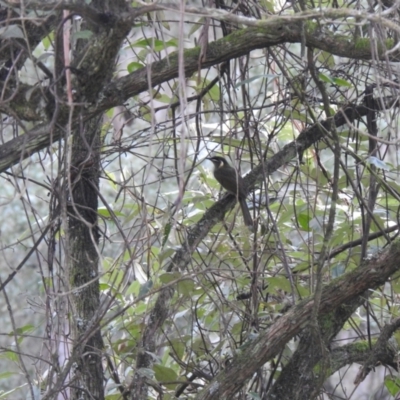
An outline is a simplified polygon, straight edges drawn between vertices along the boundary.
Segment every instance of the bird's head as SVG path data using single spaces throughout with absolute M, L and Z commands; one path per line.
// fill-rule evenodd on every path
M 229 165 L 227 161 L 222 157 L 218 156 L 215 156 L 207 158 L 209 160 L 214 164 L 216 170 L 217 169 L 218 169 Z

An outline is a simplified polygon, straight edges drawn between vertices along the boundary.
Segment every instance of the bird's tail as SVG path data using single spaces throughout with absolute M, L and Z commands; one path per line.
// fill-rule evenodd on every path
M 254 227 L 254 223 L 252 218 L 245 198 L 240 198 L 239 201 L 241 208 L 244 220 L 245 225 L 248 226 L 251 231 L 253 231 Z

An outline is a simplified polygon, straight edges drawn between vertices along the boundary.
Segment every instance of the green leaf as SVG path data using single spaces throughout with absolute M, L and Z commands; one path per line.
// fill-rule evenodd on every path
M 171 222 L 168 222 L 165 226 L 164 230 L 163 239 L 161 247 L 164 247 L 168 239 L 169 235 L 171 231 L 172 226 Z
M 113 211 L 113 215 L 112 216 L 108 208 L 104 207 L 100 207 L 97 211 L 99 212 L 97 213 L 105 218 L 112 220 L 114 218 L 114 214 L 116 216 L 122 217 L 126 216 L 121 212 L 117 211 Z
M 145 66 L 141 63 L 137 62 L 132 62 L 128 64 L 127 69 L 129 73 L 131 73 L 135 71 L 144 67 Z
M 330 77 L 325 74 L 321 72 L 319 74 L 319 79 L 324 82 L 333 84 L 333 80 Z
M 273 14 L 275 13 L 274 5 L 273 1 L 265 0 L 261 0 L 260 3 L 261 6 L 268 11 Z M 268 16 L 265 17 L 268 18 Z
M 4 373 L 0 373 L 0 379 L 7 379 L 14 375 L 19 375 L 18 373 L 14 372 L 2 372 Z
M 298 217 L 297 221 L 303 230 L 308 231 L 308 232 L 311 230 L 309 224 L 311 217 L 307 214 L 299 214 Z
M 397 331 L 393 334 L 394 339 L 395 337 L 395 339 L 398 347 L 400 344 L 400 332 L 399 330 L 395 330 Z
M 100 291 L 107 291 L 111 289 L 111 286 L 109 284 L 105 283 L 100 283 L 99 286 Z
M 161 21 L 161 24 L 168 30 L 170 30 L 170 26 L 167 20 L 166 19 L 164 11 L 157 11 L 156 14 L 157 18 L 156 19 L 157 21 Z
M 291 119 L 293 119 L 301 121 L 307 123 L 312 123 L 312 119 L 308 118 L 306 113 L 298 112 L 300 111 L 287 109 L 285 111 L 284 109 L 283 115 Z
M 189 296 L 192 294 L 195 287 L 194 283 L 192 279 L 185 279 L 178 282 L 177 287 L 178 292 L 184 295 Z
M 121 395 L 120 393 L 116 393 L 114 394 L 110 394 L 105 396 L 105 400 L 119 400 L 121 399 Z
M 153 369 L 155 373 L 155 377 L 157 381 L 161 382 L 176 381 L 178 377 L 177 373 L 171 368 L 158 364 L 153 365 Z
M 184 357 L 186 347 L 184 342 L 180 339 L 175 339 L 171 341 L 171 344 L 174 350 L 174 352 L 177 356 L 180 360 L 181 359 Z
M 133 282 L 132 282 L 128 288 L 125 293 L 126 296 L 128 296 L 132 294 L 136 296 L 139 294 L 140 290 L 140 284 L 137 280 Z
M 171 256 L 175 253 L 175 249 L 168 247 L 166 249 L 160 252 L 158 256 L 159 262 L 161 265 L 165 259 Z
M 159 278 L 161 282 L 166 284 L 176 280 L 180 278 L 181 277 L 181 273 L 177 271 L 175 272 L 161 274 Z
M 42 43 L 45 50 L 46 52 L 49 49 L 52 44 L 52 40 L 54 39 L 54 33 L 52 32 L 42 40 Z
M 17 362 L 18 360 L 18 356 L 15 352 L 11 351 L 4 351 L 6 352 L 2 353 L 1 358 L 5 358 L 12 361 Z
M 400 378 L 392 378 L 391 376 L 387 375 L 386 377 L 385 375 L 384 382 L 386 387 L 390 394 L 394 397 L 400 392 Z
M 171 97 L 165 94 L 157 93 L 157 94 L 158 95 L 154 96 L 155 101 L 156 100 L 163 103 L 168 104 L 172 103 L 172 101 Z
M 333 78 L 333 82 L 337 85 L 340 86 L 349 87 L 353 87 L 353 85 L 349 82 L 341 78 Z
M 142 118 L 149 122 L 151 122 L 152 117 L 151 112 L 151 108 L 147 105 L 140 107 L 139 111 Z
M 212 100 L 216 102 L 220 100 L 220 90 L 219 85 L 216 84 L 211 87 L 211 88 L 208 92 L 209 95 L 211 99 Z
M 34 325 L 29 324 L 22 327 L 18 328 L 17 328 L 15 332 L 14 331 L 9 333 L 8 335 L 11 336 L 17 335 L 21 335 L 27 332 L 31 332 L 35 329 Z
M 170 39 L 169 41 L 165 41 L 165 42 L 159 39 L 151 38 L 147 38 L 149 39 L 143 39 L 139 40 L 131 45 L 131 47 L 151 48 L 155 51 L 160 51 L 165 49 L 168 47 L 178 47 L 178 40 L 176 39 Z
M 125 273 L 121 270 L 116 268 L 116 269 L 113 270 L 110 277 L 108 281 L 114 288 L 118 288 L 122 281 L 123 281 Z
M 289 293 L 291 292 L 291 288 L 290 283 L 287 278 L 279 276 L 268 278 L 266 280 L 268 283 L 268 292 L 273 293 L 278 291 L 281 290 L 285 291 Z
M 332 68 L 335 67 L 335 60 L 331 53 L 323 51 L 322 51 L 318 53 L 317 59 L 320 63 L 326 67 Z

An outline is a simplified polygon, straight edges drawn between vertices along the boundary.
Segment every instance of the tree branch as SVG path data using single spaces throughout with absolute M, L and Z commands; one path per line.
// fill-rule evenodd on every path
M 193 253 L 197 247 L 206 236 L 211 228 L 218 222 L 223 220 L 225 213 L 233 207 L 236 201 L 233 195 L 227 195 L 211 207 L 204 215 L 199 222 L 189 230 L 185 241 L 180 249 L 176 253 L 171 262 L 166 269 L 168 272 L 185 270 L 191 259 Z M 287 145 L 279 152 L 264 163 L 261 164 L 252 171 L 244 178 L 247 185 L 247 191 L 250 192 L 258 181 L 262 179 L 293 159 L 297 157 L 298 152 L 303 152 L 314 143 L 321 139 L 323 132 L 323 128 L 329 125 L 329 121 L 324 121 L 314 125 L 300 134 L 297 140 Z M 149 320 L 142 335 L 142 342 L 138 354 L 136 366 L 138 371 L 142 368 L 146 368 L 150 367 L 153 361 L 151 355 L 155 350 L 155 337 L 158 331 L 168 317 L 169 309 L 169 304 L 174 292 L 173 288 L 168 287 L 162 290 L 150 315 Z M 365 115 L 368 111 L 364 105 L 358 106 L 351 105 L 340 111 L 334 116 L 335 124 L 337 128 Z M 138 372 L 134 379 L 136 385 L 140 387 L 144 382 L 145 378 Z M 265 173 L 262 171 L 265 167 Z
M 267 331 L 260 334 L 256 339 L 249 343 L 243 351 L 235 355 L 231 363 L 231 369 L 221 371 L 209 385 L 197 396 L 195 400 L 209 400 L 217 398 L 232 398 L 235 394 L 251 376 L 269 360 L 276 356 L 282 350 L 286 343 L 303 330 L 307 326 L 310 319 L 314 303 L 313 297 L 301 302 L 295 306 L 273 324 Z M 355 270 L 336 279 L 323 289 L 319 312 L 319 318 L 325 316 L 362 295 L 368 289 L 374 289 L 385 283 L 388 278 L 400 269 L 398 258 L 400 254 L 400 242 L 395 242 L 390 247 L 372 259 L 366 260 Z
M 283 23 L 265 27 L 254 27 L 238 30 L 223 38 L 209 43 L 205 59 L 202 63 L 202 68 L 207 68 L 233 58 L 242 56 L 255 49 L 266 48 L 287 42 L 292 43 L 300 43 L 302 39 L 302 32 L 300 24 L 295 22 L 291 24 Z M 88 119 L 111 108 L 122 104 L 130 98 L 150 89 L 148 81 L 148 67 L 152 73 L 151 86 L 154 87 L 178 76 L 178 52 L 173 52 L 163 59 L 121 78 L 116 79 L 107 85 L 101 93 L 99 101 L 88 105 L 85 115 Z M 371 59 L 372 55 L 368 40 L 364 41 L 362 46 L 350 41 L 345 37 L 321 30 L 316 26 L 310 25 L 306 32 L 306 43 L 312 47 L 331 52 L 332 54 L 357 59 Z M 0 173 L 31 154 L 41 150 L 49 144 L 48 129 L 43 129 L 44 124 L 41 129 L 39 125 L 31 131 L 0 146 Z M 198 70 L 198 63 L 200 50 L 199 46 L 184 51 L 185 67 L 185 75 L 190 76 Z M 56 142 L 61 136 L 61 131 L 54 130 L 52 140 Z M 398 60 L 399 56 L 398 51 L 387 55 L 392 60 Z M 74 123 L 78 123 L 80 117 L 76 116 Z M 387 50 L 382 48 L 381 57 Z M 29 148 L 29 153 L 25 152 L 26 148 Z M 35 108 L 38 102 L 35 100 Z M 391 46 L 388 41 L 387 46 Z

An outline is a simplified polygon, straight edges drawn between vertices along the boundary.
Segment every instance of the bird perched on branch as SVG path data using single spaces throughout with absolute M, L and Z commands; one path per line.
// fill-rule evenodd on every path
M 245 186 L 242 177 L 237 173 L 236 169 L 229 165 L 229 163 L 223 157 L 217 156 L 206 158 L 214 164 L 214 177 L 221 185 L 225 189 L 230 193 L 236 196 L 240 204 L 244 220 L 245 225 L 249 227 L 252 231 L 254 226 L 253 224 L 253 220 L 246 202 L 246 195 Z

